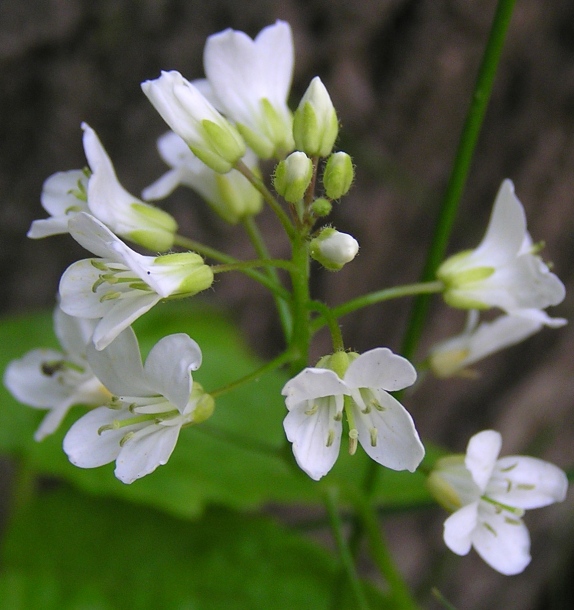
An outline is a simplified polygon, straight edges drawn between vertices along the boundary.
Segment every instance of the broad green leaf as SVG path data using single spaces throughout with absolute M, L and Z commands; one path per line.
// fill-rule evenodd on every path
M 344 442 L 340 458 L 332 472 L 319 483 L 314 482 L 296 467 L 282 428 L 285 408 L 280 392 L 287 378 L 284 373 L 276 371 L 218 398 L 214 416 L 203 425 L 183 430 L 176 448 L 168 464 L 127 487 L 113 477 L 113 465 L 91 470 L 81 470 L 70 465 L 61 448 L 64 432 L 82 412 L 81 408 L 74 409 L 58 433 L 38 444 L 32 440 L 32 433 L 43 415 L 36 410 L 22 406 L 13 400 L 3 387 L 0 391 L 0 450 L 22 456 L 30 467 L 40 473 L 59 476 L 92 493 L 111 495 L 158 507 L 180 516 L 197 517 L 209 502 L 236 508 L 254 508 L 270 502 L 305 504 L 321 502 L 324 485 L 361 486 L 371 461 L 359 450 L 355 456 L 348 456 Z M 262 364 L 247 348 L 235 326 L 225 315 L 195 300 L 158 305 L 135 325 L 144 354 L 161 337 L 174 332 L 186 332 L 199 343 L 203 351 L 203 365 L 193 376 L 210 392 L 257 369 Z M 35 346 L 56 346 L 50 330 L 50 315 L 44 314 L 4 320 L 0 326 L 1 367 Z M 421 474 L 399 473 L 381 468 L 377 480 L 375 499 L 389 509 L 427 503 L 430 499 Z
M 60 488 L 42 492 L 12 521 L 0 559 L 3 567 L 0 577 L 0 607 L 12 610 L 77 610 L 81 609 L 178 610 L 291 610 L 295 608 L 330 609 L 340 576 L 338 564 L 326 550 L 266 517 L 239 514 L 226 509 L 209 509 L 199 521 L 191 522 L 171 517 L 153 510 L 117 500 L 89 498 L 72 489 Z M 367 585 L 367 593 L 374 607 L 389 607 L 381 593 Z M 355 605 L 344 590 L 338 608 L 351 610 Z

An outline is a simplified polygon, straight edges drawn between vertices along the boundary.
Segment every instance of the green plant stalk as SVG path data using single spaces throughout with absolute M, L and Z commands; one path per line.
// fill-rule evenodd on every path
M 369 543 L 371 557 L 390 588 L 396 607 L 402 610 L 418 610 L 419 606 L 413 598 L 407 585 L 396 567 L 383 534 L 377 513 L 372 504 L 363 494 L 354 494 L 352 499 L 355 509 L 361 520 Z
M 359 610 L 368 610 L 369 606 L 361 583 L 356 571 L 353 558 L 345 541 L 341 519 L 338 511 L 337 500 L 337 490 L 331 486 L 325 493 L 325 503 L 329 518 L 331 527 L 335 540 L 341 561 L 343 570 L 348 579 L 352 591 L 355 598 L 356 606 Z M 333 600 L 334 604 L 333 607 L 338 608 L 340 603 L 339 594 L 339 587 L 332 588 L 337 593 L 337 598 Z
M 177 235 L 174 243 L 179 246 L 199 253 L 207 257 L 220 262 L 226 265 L 235 265 L 243 262 L 231 256 L 227 255 L 207 246 L 183 236 Z M 267 275 L 252 269 L 241 269 L 242 273 L 266 287 L 278 298 L 285 302 L 290 301 L 290 293 L 277 281 Z
M 269 259 L 269 251 L 253 216 L 249 216 L 243 220 L 243 225 L 258 256 L 263 259 Z M 293 324 L 289 304 L 284 298 L 279 298 L 277 294 L 273 293 L 276 305 L 286 342 L 287 344 L 291 336 Z M 279 286 L 280 282 L 279 276 L 275 268 L 270 266 L 266 268 L 266 272 L 269 278 Z
M 262 195 L 264 199 L 274 212 L 282 225 L 289 238 L 292 240 L 296 237 L 296 231 L 288 215 L 283 209 L 279 203 L 260 178 L 253 173 L 242 161 L 239 161 L 235 167 Z
M 444 287 L 443 283 L 438 281 L 434 281 L 393 287 L 366 294 L 346 302 L 338 306 L 331 308 L 330 313 L 336 319 L 365 307 L 385 301 L 408 296 L 437 293 L 443 291 Z M 315 332 L 328 323 L 326 319 L 322 318 L 315 319 L 311 326 L 312 332 Z
M 434 279 L 438 267 L 444 258 L 449 239 L 467 178 L 488 103 L 490 99 L 494 81 L 515 2 L 515 0 L 499 0 L 479 70 L 473 96 L 461 136 L 450 177 L 446 190 L 422 275 L 421 281 L 426 282 Z M 421 295 L 415 300 L 403 343 L 402 354 L 409 359 L 413 358 L 424 324 L 429 304 L 429 295 Z
M 291 272 L 293 328 L 290 344 L 291 350 L 298 355 L 291 364 L 291 374 L 295 375 L 308 365 L 308 356 L 311 336 L 308 305 L 310 300 L 309 291 L 309 242 L 302 236 L 296 235 L 292 242 L 292 259 L 295 269 Z
M 226 385 L 209 392 L 210 395 L 214 398 L 230 392 L 241 386 L 256 380 L 265 374 L 276 369 L 293 360 L 294 356 L 292 350 L 286 350 L 272 360 L 266 363 L 254 371 Z
M 314 300 L 309 303 L 310 307 L 320 313 L 325 323 L 329 328 L 331 336 L 333 348 L 333 351 L 342 351 L 345 349 L 342 334 L 336 318 L 329 307 L 322 303 Z
M 260 267 L 270 267 L 281 268 L 290 271 L 294 268 L 291 261 L 280 259 L 255 259 L 257 260 L 243 261 L 239 261 L 235 263 L 231 263 L 212 266 L 212 270 L 214 274 L 235 271 L 243 271 L 249 269 Z

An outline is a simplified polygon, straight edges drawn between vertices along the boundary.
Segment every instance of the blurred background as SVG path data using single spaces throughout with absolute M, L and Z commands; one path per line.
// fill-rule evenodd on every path
M 4 314 L 52 307 L 61 271 L 83 253 L 68 236 L 33 242 L 24 236 L 33 219 L 44 217 L 39 198 L 43 181 L 53 172 L 84 167 L 80 123 L 85 120 L 97 131 L 125 188 L 137 195 L 166 170 L 154 147 L 165 126 L 140 90 L 140 82 L 158 76 L 161 69 L 177 69 L 190 79 L 202 76 L 202 49 L 207 35 L 231 26 L 252 35 L 278 18 L 291 22 L 297 50 L 291 105 L 295 107 L 313 75 L 319 75 L 328 88 L 342 124 L 338 146 L 353 156 L 358 171 L 354 188 L 333 213 L 334 226 L 355 236 L 362 245 L 358 260 L 336 275 L 315 268 L 312 295 L 334 305 L 368 290 L 417 281 L 448 177 L 495 7 L 494 0 L 173 0 L 0 0 L 0 312 Z M 543 255 L 567 286 L 568 298 L 549 314 L 574 318 L 574 4 L 569 0 L 518 0 L 490 105 L 452 239 L 450 252 L 476 246 L 483 234 L 496 192 L 503 178 L 511 178 L 526 209 L 531 236 L 547 243 Z M 462 452 L 471 434 L 488 427 L 503 432 L 503 454 L 532 453 L 566 469 L 574 465 L 574 326 L 557 331 L 546 329 L 528 341 L 480 363 L 481 382 L 424 380 L 406 401 L 423 438 Z M 436 554 L 443 554 L 441 510 L 388 520 L 387 533 L 410 583 L 424 592 L 440 579 L 442 592 L 459 608 L 536 610 L 571 607 L 574 523 L 571 496 L 565 503 L 526 516 L 533 538 L 533 563 L 522 575 L 509 578 L 496 574 L 474 554 L 462 559 L 447 557 L 438 574 L 432 572 Z M 281 338 L 269 296 L 252 283 L 230 276 L 220 281 L 213 297 L 228 302 L 252 346 L 262 355 L 273 355 L 280 347 Z M 241 257 L 252 254 L 243 230 L 225 225 L 188 190 L 179 189 L 164 205 L 177 217 L 182 233 Z M 382 344 L 399 350 L 410 305 L 409 299 L 378 305 L 342 319 L 345 343 L 359 352 Z M 447 309 L 436 298 L 419 351 L 420 360 L 434 342 L 460 331 L 465 316 Z M 273 253 L 280 257 L 289 252 L 272 215 L 264 213 L 259 222 L 271 237 Z M 319 336 L 313 350 L 315 358 L 329 350 L 328 336 Z M 6 464 L 0 487 L 8 490 L 10 468 Z

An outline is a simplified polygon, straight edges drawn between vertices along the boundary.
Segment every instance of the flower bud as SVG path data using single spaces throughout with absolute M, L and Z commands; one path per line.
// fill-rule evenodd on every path
M 205 98 L 194 85 L 185 79 L 176 71 L 164 71 L 159 78 L 143 82 L 141 86 L 144 93 L 173 131 L 183 138 L 194 154 L 217 173 L 228 173 L 245 153 L 245 143 L 238 132 Z
M 332 210 L 332 203 L 328 200 L 324 198 L 319 198 L 314 200 L 311 206 L 312 211 L 316 217 L 324 217 L 330 214 Z
M 347 263 L 353 260 L 358 252 L 359 248 L 358 242 L 350 235 L 338 231 L 332 228 L 324 228 L 319 235 L 311 241 L 310 250 L 311 257 L 320 263 L 327 269 L 333 271 L 338 271 Z
M 201 384 L 194 381 L 190 398 L 190 400 L 195 402 L 195 408 L 192 415 L 192 424 L 198 424 L 204 422 L 212 416 L 215 406 L 215 400 L 210 394 L 206 393 Z
M 276 190 L 284 199 L 290 203 L 297 203 L 302 199 L 311 181 L 313 174 L 313 165 L 311 160 L 305 153 L 296 151 L 278 164 L 275 171 L 274 180 L 274 186 Z
M 172 290 L 168 293 L 175 297 L 192 296 L 210 287 L 213 282 L 213 273 L 212 268 L 205 264 L 202 257 L 196 253 L 190 252 L 185 252 L 181 253 L 175 253 L 159 256 L 154 259 L 154 267 L 157 265 L 160 269 L 164 282 L 169 282 L 173 283 Z
M 300 103 L 294 115 L 293 132 L 296 147 L 311 156 L 327 157 L 331 152 L 339 130 L 337 115 L 328 92 L 319 77 L 315 77 L 311 82 Z
M 323 183 L 327 197 L 331 199 L 338 199 L 345 195 L 349 190 L 354 178 L 354 170 L 351 157 L 346 152 L 338 152 L 331 155 L 327 161 L 323 175 Z

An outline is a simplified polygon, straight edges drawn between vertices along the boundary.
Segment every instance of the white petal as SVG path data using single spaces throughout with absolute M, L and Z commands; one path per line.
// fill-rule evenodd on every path
M 204 66 L 206 74 L 216 96 L 232 119 L 254 127 L 254 118 L 260 114 L 259 101 L 265 97 L 275 106 L 285 106 L 292 76 L 294 52 L 290 28 L 287 23 L 279 21 L 275 25 L 269 26 L 260 32 L 255 41 L 244 33 L 229 29 L 209 37 L 204 50 Z
M 545 311 L 538 309 L 534 309 L 521 309 L 510 312 L 512 316 L 520 317 L 552 328 L 555 328 L 563 326 L 567 324 L 567 320 L 563 318 L 551 318 Z
M 72 405 L 69 400 L 68 403 L 62 403 L 56 408 L 49 410 L 34 434 L 34 440 L 39 442 L 56 431 L 59 427 Z
M 469 441 L 465 459 L 465 464 L 482 493 L 485 489 L 494 469 L 496 462 L 502 443 L 501 435 L 497 432 L 492 430 L 486 430 L 474 435 Z
M 352 388 L 379 388 L 388 391 L 396 391 L 412 385 L 416 379 L 416 370 L 410 362 L 401 356 L 396 355 L 389 348 L 376 348 L 362 354 L 350 364 L 344 378 L 348 386 Z
M 444 524 L 443 538 L 448 548 L 458 555 L 466 555 L 470 551 L 473 533 L 478 523 L 478 502 L 474 502 L 463 507 L 448 517 Z
M 144 200 L 153 201 L 163 199 L 170 195 L 179 185 L 183 184 L 184 177 L 186 173 L 185 169 L 180 167 L 180 168 L 170 170 L 163 175 L 149 186 L 142 191 L 142 196 Z
M 68 224 L 69 216 L 61 216 L 52 218 L 36 220 L 33 221 L 27 234 L 27 237 L 33 239 L 39 239 L 50 236 L 60 234 L 68 233 Z
M 319 480 L 331 470 L 338 456 L 340 447 L 342 431 L 342 423 L 334 419 L 334 409 L 324 408 L 318 408 L 314 414 L 304 413 L 310 406 L 306 403 L 300 403 L 297 407 L 291 410 L 284 419 L 284 427 L 288 440 L 293 443 L 293 452 L 298 465 L 305 472 L 314 480 Z M 328 444 L 329 435 L 333 441 Z
M 568 482 L 566 475 L 560 468 L 548 462 L 536 458 L 525 456 L 507 456 L 498 460 L 492 477 L 486 489 L 486 494 L 491 498 L 509 506 L 525 509 L 538 508 L 564 500 L 567 492 Z
M 522 572 L 531 560 L 530 553 L 530 537 L 526 527 L 522 521 L 511 516 L 505 511 L 499 512 L 492 506 L 480 501 L 478 514 L 479 524 L 475 529 L 472 535 L 472 543 L 476 551 L 486 563 L 499 572 L 505 575 L 513 575 Z
M 327 369 L 313 368 L 306 368 L 292 379 L 286 383 L 282 390 L 282 395 L 286 397 L 286 403 L 288 410 L 302 401 L 311 400 L 321 397 L 341 395 L 350 393 L 345 383 L 339 378 L 335 372 Z
M 69 209 L 81 207 L 87 211 L 87 203 L 77 198 L 74 192 L 79 190 L 80 182 L 85 190 L 88 178 L 82 170 L 69 170 L 71 171 L 58 172 L 52 175 L 44 182 L 41 197 L 41 203 L 45 210 L 52 216 L 65 216 Z
M 175 426 L 164 426 L 151 424 L 124 444 L 116 460 L 115 476 L 121 481 L 128 484 L 154 471 L 158 466 L 166 464 L 176 445 L 181 425 Z
M 118 242 L 122 243 L 108 228 L 93 216 L 82 212 L 71 217 L 68 225 L 71 236 L 82 246 L 94 254 L 103 258 L 117 259 L 113 246 Z
M 526 219 L 523 207 L 514 192 L 514 186 L 511 180 L 505 179 L 502 184 L 497 194 L 488 227 L 485 235 L 481 243 L 471 256 L 472 260 L 476 260 L 482 266 L 499 266 L 514 258 L 520 251 L 526 232 Z
M 110 290 L 108 285 L 101 284 L 94 293 L 92 288 L 102 273 L 92 265 L 90 259 L 83 259 L 72 264 L 62 275 L 59 286 L 60 302 L 61 309 L 70 316 L 82 318 L 102 318 L 112 306 L 112 302 L 101 298 Z
M 42 374 L 42 365 L 47 362 L 58 361 L 65 357 L 62 353 L 54 350 L 46 349 L 36 349 L 25 354 L 22 358 L 10 362 L 4 373 L 4 384 L 17 400 L 29 406 L 37 408 L 53 408 L 67 399 L 70 393 L 70 389 L 60 383 L 57 377 Z
M 58 306 L 54 309 L 54 331 L 61 345 L 68 354 L 74 356 L 85 357 L 86 346 L 90 343 L 96 323 L 94 320 L 76 317 L 68 315 Z
M 88 361 L 94 373 L 112 394 L 119 396 L 145 396 L 152 392 L 145 376 L 138 343 L 135 333 L 131 328 L 125 328 L 105 349 L 99 350 L 93 345 L 88 346 L 87 351 Z
M 121 413 L 106 407 L 99 407 L 89 412 L 73 424 L 64 439 L 63 448 L 72 463 L 80 468 L 91 468 L 100 466 L 115 460 L 120 450 L 120 441 L 130 428 L 122 428 L 115 430 L 106 430 L 98 435 L 98 430 L 103 426 L 111 424 L 115 419 L 124 419 L 132 415 L 126 412 Z
M 145 372 L 150 386 L 154 388 L 155 392 L 164 396 L 183 413 L 190 397 L 192 382 L 190 372 L 198 369 L 201 365 L 202 355 L 199 345 L 186 334 L 180 333 L 167 336 L 162 339 L 153 347 L 148 356 L 145 365 Z
M 94 333 L 93 340 L 95 347 L 99 350 L 103 349 L 108 345 L 125 329 L 141 316 L 148 311 L 162 299 L 157 294 L 133 290 L 131 293 L 108 303 L 112 303 L 112 305 L 97 325 Z
M 382 412 L 372 406 L 368 414 L 363 413 L 359 407 L 354 408 L 355 422 L 359 435 L 359 441 L 367 454 L 378 463 L 394 470 L 407 470 L 414 472 L 424 456 L 425 451 L 417 432 L 412 418 L 403 406 L 395 399 L 384 391 L 374 391 L 380 405 L 383 409 Z M 376 444 L 372 446 L 371 432 L 374 427 L 376 431 Z M 356 397 L 356 391 L 352 395 Z

